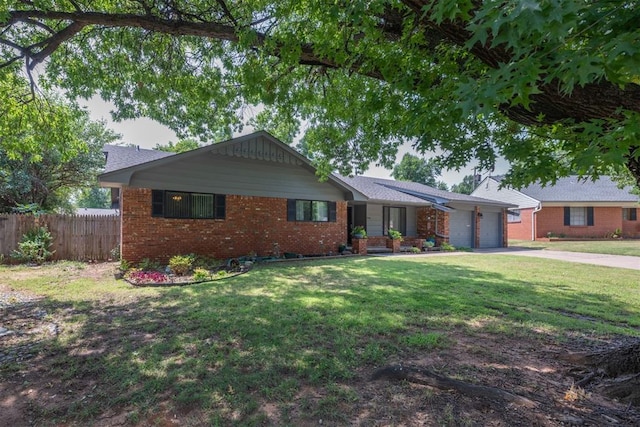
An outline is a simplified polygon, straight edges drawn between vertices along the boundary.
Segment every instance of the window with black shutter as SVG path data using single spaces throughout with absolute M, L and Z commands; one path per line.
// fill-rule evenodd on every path
M 594 207 L 564 207 L 564 226 L 594 226 Z

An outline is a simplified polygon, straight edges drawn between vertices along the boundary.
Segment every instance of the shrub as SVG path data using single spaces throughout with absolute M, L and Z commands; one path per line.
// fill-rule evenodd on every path
M 416 247 L 413 247 L 409 250 L 413 253 L 421 253 L 421 250 L 420 249 Z
M 455 251 L 456 249 L 454 246 L 446 242 L 442 242 L 441 246 L 441 250 L 450 252 L 451 251 Z
M 120 260 L 119 269 L 124 272 L 125 272 L 131 269 L 132 267 L 130 262 L 124 259 L 122 259 Z
M 224 262 L 213 257 L 201 256 L 199 255 L 194 258 L 193 265 L 194 268 L 200 268 L 209 270 L 214 269 L 224 264 Z
M 194 271 L 193 277 L 194 281 L 203 281 L 208 280 L 211 276 L 209 271 L 203 268 L 196 268 Z
M 138 267 L 140 270 L 147 271 L 158 271 L 162 270 L 160 265 L 157 261 L 153 261 L 148 258 L 144 258 L 138 263 Z
M 120 258 L 120 245 L 117 245 L 117 246 L 110 250 L 110 258 L 113 260 L 119 260 Z
M 175 274 L 179 276 L 187 274 L 192 269 L 195 256 L 191 255 L 174 255 L 169 261 L 169 266 L 171 270 Z
M 30 230 L 22 236 L 21 240 L 18 245 L 18 250 L 14 250 L 10 256 L 22 262 L 41 264 L 49 259 L 54 254 L 49 249 L 52 243 L 52 237 L 46 226 L 42 226 Z

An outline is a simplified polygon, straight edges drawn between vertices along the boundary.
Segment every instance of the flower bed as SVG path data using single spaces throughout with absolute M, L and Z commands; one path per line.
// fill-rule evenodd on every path
M 168 266 L 163 268 L 159 266 L 155 266 L 147 269 L 143 268 L 134 268 L 120 269 L 119 273 L 116 273 L 116 278 L 121 278 L 133 286 L 180 286 L 220 280 L 230 278 L 246 272 L 251 269 L 253 262 L 247 261 L 229 260 L 234 262 L 227 262 L 223 265 L 218 265 L 212 268 L 205 268 L 201 267 L 193 268 L 182 268 L 177 271 Z

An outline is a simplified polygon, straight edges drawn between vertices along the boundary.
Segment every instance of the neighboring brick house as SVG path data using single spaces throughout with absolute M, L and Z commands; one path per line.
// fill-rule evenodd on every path
M 532 240 L 554 236 L 562 236 L 580 238 L 601 238 L 609 236 L 617 230 L 621 230 L 623 237 L 640 238 L 640 221 L 638 221 L 639 197 L 631 193 L 631 187 L 620 189 L 610 177 L 604 176 L 595 181 L 581 180 L 576 176 L 561 178 L 555 184 L 544 187 L 539 184 L 533 184 L 519 190 L 508 188 L 500 188 L 502 176 L 486 177 L 474 191 L 472 195 L 514 204 L 519 207 L 510 211 L 508 222 L 508 231 L 510 239 Z
M 129 147 L 105 146 L 106 169 L 99 179 L 101 185 L 112 189 L 113 208 L 119 208 L 121 213 L 121 257 L 134 263 L 146 258 L 165 262 L 173 255 L 193 253 L 221 258 L 229 258 L 255 253 L 260 256 L 281 255 L 288 252 L 305 255 L 336 253 L 340 245 L 349 242 L 349 230 L 355 225 L 366 226 L 371 244 L 384 243 L 389 226 L 400 230 L 410 245 L 431 236 L 458 246 L 473 247 L 497 247 L 507 245 L 506 210 L 509 204 L 441 191 L 421 184 L 363 177 L 349 178 L 330 175 L 326 181 L 319 181 L 314 168 L 306 158 L 264 131 L 178 154 Z

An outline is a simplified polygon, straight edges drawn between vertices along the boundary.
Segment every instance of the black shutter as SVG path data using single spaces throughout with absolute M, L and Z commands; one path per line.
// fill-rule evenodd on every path
M 635 208 L 630 208 L 629 211 L 629 220 L 634 221 L 638 220 L 637 219 L 637 209 Z
M 565 226 L 569 226 L 570 224 L 570 207 L 564 207 L 564 224 Z
M 287 202 L 287 220 L 290 221 L 296 221 L 296 200 L 294 199 L 288 199 Z
M 152 216 L 157 217 L 164 217 L 164 190 L 152 190 Z
M 593 226 L 594 224 L 594 208 L 592 207 L 587 207 L 587 225 L 589 226 Z
M 215 208 L 214 214 L 214 218 L 217 219 L 225 219 L 226 217 L 226 196 L 224 195 L 216 194 L 214 197 L 215 201 L 214 210 Z
M 336 222 L 337 218 L 337 206 L 336 202 L 328 202 L 329 218 L 329 222 Z

